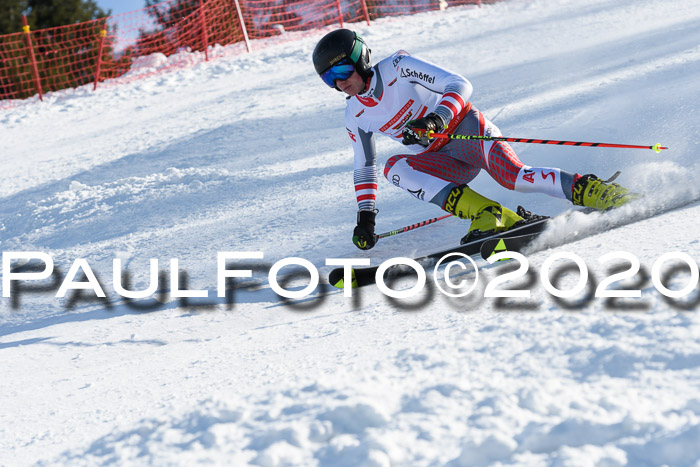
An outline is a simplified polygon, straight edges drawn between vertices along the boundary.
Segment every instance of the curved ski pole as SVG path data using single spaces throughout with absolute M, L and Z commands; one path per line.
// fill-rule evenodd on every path
M 562 145 L 572 146 L 593 147 L 624 148 L 637 149 L 651 149 L 658 153 L 662 150 L 666 150 L 669 148 L 663 146 L 659 143 L 651 146 L 618 144 L 612 143 L 586 142 L 552 140 L 538 139 L 521 138 L 472 135 L 465 135 L 438 133 L 427 131 L 427 138 L 457 139 L 468 140 L 491 141 L 499 141 L 525 143 L 539 144 Z
M 413 230 L 417 228 L 432 224 L 439 221 L 453 216 L 450 214 L 430 219 L 397 229 L 387 232 L 376 235 L 380 239 L 395 235 Z

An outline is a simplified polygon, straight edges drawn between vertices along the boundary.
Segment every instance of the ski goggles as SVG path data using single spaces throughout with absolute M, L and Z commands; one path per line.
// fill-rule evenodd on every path
M 352 75 L 355 69 L 354 65 L 349 59 L 345 59 L 328 69 L 320 75 L 321 79 L 331 88 L 336 88 L 335 81 L 338 80 L 346 80 Z

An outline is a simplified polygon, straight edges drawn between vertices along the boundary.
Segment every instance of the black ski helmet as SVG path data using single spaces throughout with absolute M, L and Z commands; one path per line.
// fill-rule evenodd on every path
M 372 76 L 370 60 L 370 50 L 362 38 L 353 31 L 348 29 L 337 29 L 325 35 L 317 44 L 313 52 L 312 58 L 316 72 L 320 75 L 342 60 L 348 58 L 354 65 L 355 69 L 361 77 L 365 80 Z

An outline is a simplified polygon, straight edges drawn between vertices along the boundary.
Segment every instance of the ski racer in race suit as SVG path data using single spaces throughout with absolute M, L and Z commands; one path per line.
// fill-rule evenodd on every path
M 389 158 L 384 168 L 384 175 L 390 182 L 421 200 L 430 202 L 459 217 L 471 220 L 470 228 L 462 243 L 480 236 L 504 231 L 524 222 L 523 217 L 530 214 L 523 210 L 515 212 L 467 187 L 482 169 L 503 187 L 520 192 L 537 192 L 568 200 L 577 205 L 603 210 L 622 205 L 634 196 L 620 185 L 604 181 L 591 174 L 582 176 L 553 167 L 533 167 L 523 164 L 507 142 L 495 141 L 428 139 L 427 131 L 473 135 L 501 136 L 500 130 L 469 102 L 473 87 L 466 78 L 414 57 L 401 50 L 371 67 L 369 49 L 360 36 L 348 29 L 339 29 L 329 33 L 320 40 L 313 53 L 313 61 L 317 72 L 327 85 L 347 94 L 345 122 L 354 153 L 354 183 L 359 212 L 352 242 L 361 249 L 371 249 L 378 239 L 375 234 L 377 167 L 374 134 L 379 133 L 405 145 L 406 151 Z

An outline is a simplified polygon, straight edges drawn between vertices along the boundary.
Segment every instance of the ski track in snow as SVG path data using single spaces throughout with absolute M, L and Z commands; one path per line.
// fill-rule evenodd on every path
M 315 77 L 309 56 L 322 32 L 240 56 L 218 46 L 211 51 L 218 59 L 201 64 L 196 53 L 142 60 L 133 73 L 149 73 L 176 60 L 191 66 L 127 83 L 49 93 L 44 103 L 28 102 L 0 112 L 0 151 L 3 168 L 0 190 L 0 243 L 3 251 L 48 251 L 64 276 L 75 258 L 86 258 L 109 297 L 98 301 L 85 292 L 58 300 L 52 280 L 0 301 L 0 408 L 0 465 L 192 464 L 261 465 L 607 465 L 697 465 L 700 456 L 700 323 L 695 289 L 688 312 L 668 302 L 647 279 L 621 283 L 643 295 L 612 304 L 599 297 L 582 307 L 552 298 L 536 280 L 527 299 L 483 299 L 484 284 L 513 265 L 481 263 L 479 288 L 468 297 L 451 300 L 430 286 L 413 299 L 392 300 L 373 287 L 356 291 L 351 299 L 323 284 L 306 300 L 282 301 L 270 289 L 265 272 L 273 262 L 291 256 L 306 258 L 326 274 L 325 258 L 371 257 L 374 265 L 390 257 L 419 255 L 458 241 L 467 225 L 454 218 L 381 242 L 370 252 L 358 252 L 349 241 L 355 218 L 350 149 L 343 123 L 343 98 Z M 472 102 L 499 126 L 505 136 L 669 145 L 666 152 L 519 145 L 514 148 L 527 164 L 608 176 L 621 169 L 620 183 L 645 193 L 645 199 L 605 216 L 621 222 L 652 210 L 674 208 L 663 214 L 556 247 L 572 234 L 595 231 L 604 216 L 579 214 L 550 228 L 542 240 L 552 248 L 527 255 L 534 274 L 552 254 L 568 250 L 584 258 L 594 286 L 625 262 L 599 263 L 599 257 L 618 250 L 635 254 L 646 274 L 663 253 L 679 251 L 700 259 L 700 238 L 694 225 L 700 182 L 699 146 L 700 124 L 700 10 L 692 0 L 513 0 L 480 8 L 463 8 L 353 25 L 370 43 L 375 59 L 401 48 L 467 76 L 475 86 Z M 190 288 L 208 290 L 209 298 L 179 300 L 160 293 L 154 298 L 126 301 L 113 293 L 112 259 L 122 259 L 134 290 L 148 287 L 148 259 L 158 258 L 160 271 L 167 275 L 169 258 L 177 258 Z M 378 185 L 378 232 L 441 215 L 436 206 L 417 202 L 382 179 Z M 265 259 L 246 263 L 255 273 L 234 290 L 232 302 L 216 296 L 216 253 L 220 251 L 264 251 Z M 514 208 L 519 203 L 540 214 L 557 215 L 571 206 L 548 196 L 508 193 L 482 173 L 471 187 Z M 394 142 L 377 140 L 380 163 L 401 149 Z M 287 287 L 302 289 L 308 276 L 291 277 Z M 572 286 L 578 274 L 569 272 L 558 287 Z M 688 278 L 682 272 L 670 280 L 679 289 Z M 393 286 L 411 287 L 409 278 Z

